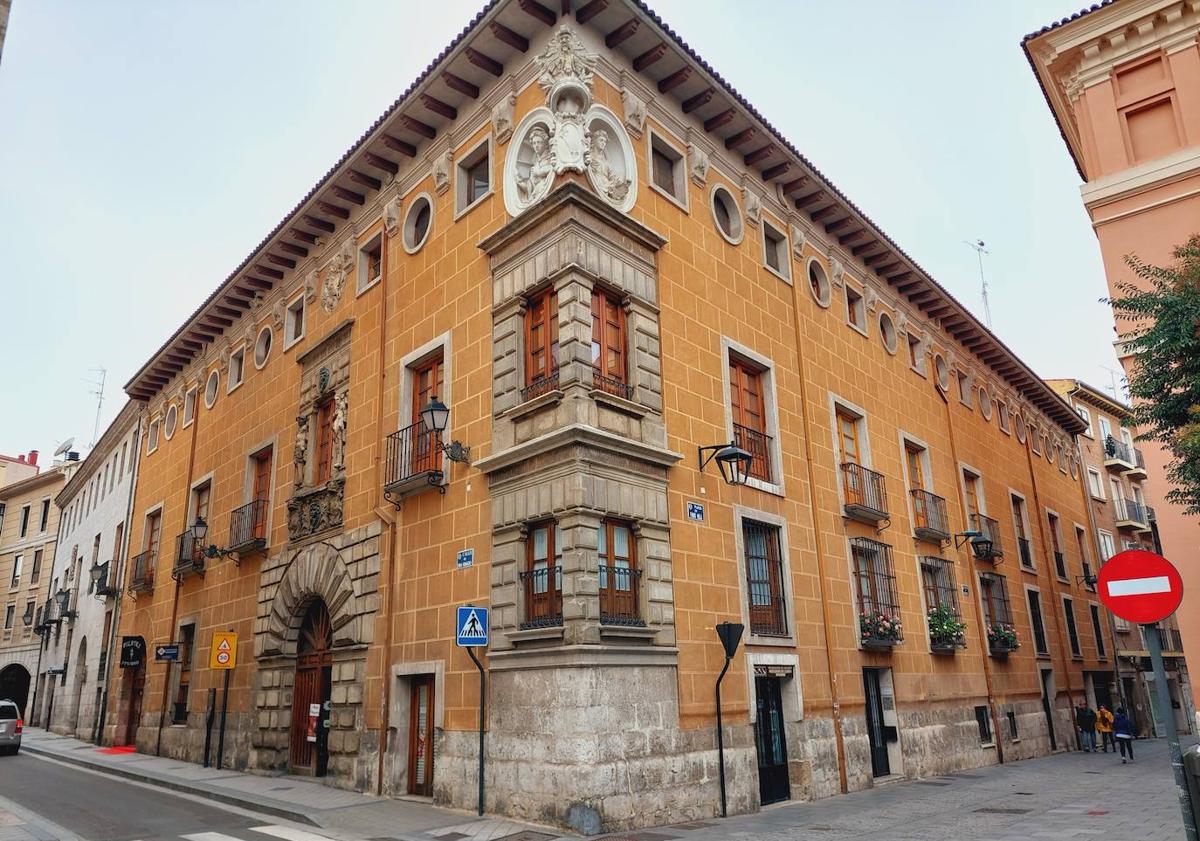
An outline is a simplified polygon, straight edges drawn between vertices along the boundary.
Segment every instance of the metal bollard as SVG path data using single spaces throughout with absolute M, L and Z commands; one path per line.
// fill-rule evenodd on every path
M 1200 823 L 1200 815 L 1196 811 L 1200 802 L 1200 763 L 1200 744 L 1187 747 L 1182 753 L 1182 760 L 1186 779 L 1194 814 L 1198 823 Z

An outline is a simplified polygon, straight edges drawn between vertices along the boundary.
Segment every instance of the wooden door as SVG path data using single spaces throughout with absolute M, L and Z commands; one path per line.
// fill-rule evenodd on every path
M 317 776 L 325 775 L 328 758 L 328 703 L 331 691 L 332 641 L 331 623 L 324 603 L 317 599 L 309 608 L 301 627 L 293 694 L 292 721 L 290 735 L 292 772 Z
M 421 416 L 421 411 L 435 397 L 442 393 L 444 384 L 444 369 L 443 358 L 440 354 L 420 365 L 414 371 L 413 382 L 412 421 L 414 425 L 412 440 L 412 466 L 411 473 L 439 470 L 441 465 L 440 450 L 437 445 L 438 441 L 438 434 L 425 429 Z
M 254 475 L 253 479 L 252 500 L 259 503 L 254 510 L 253 535 L 254 539 L 265 539 L 267 507 L 270 496 L 273 449 L 269 447 L 254 455 Z
M 135 745 L 138 725 L 140 720 L 145 681 L 145 665 L 140 665 L 127 672 L 129 683 L 129 700 L 125 725 L 125 731 L 122 743 L 126 745 Z
M 423 796 L 432 796 L 433 766 L 434 761 L 433 740 L 434 679 L 432 675 L 419 675 L 412 679 L 410 707 L 410 722 L 408 772 L 408 793 Z

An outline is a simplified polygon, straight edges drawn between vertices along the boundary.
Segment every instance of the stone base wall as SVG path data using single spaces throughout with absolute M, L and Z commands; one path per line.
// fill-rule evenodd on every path
M 199 764 L 203 763 L 206 732 L 206 699 L 199 700 L 200 708 L 189 712 L 187 724 L 171 724 L 168 718 L 162 726 L 161 750 L 158 749 L 158 725 L 157 714 L 143 714 L 136 741 L 138 752 L 161 756 Z M 249 763 L 250 748 L 254 729 L 254 717 L 252 713 L 227 713 L 222 767 L 242 771 L 251 770 Z M 213 723 L 209 759 L 215 767 L 220 729 L 220 697 Z

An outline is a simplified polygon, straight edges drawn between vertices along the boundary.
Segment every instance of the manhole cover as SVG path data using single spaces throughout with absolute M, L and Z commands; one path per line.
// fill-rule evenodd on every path
M 974 810 L 976 813 L 1016 815 L 1031 813 L 1031 809 L 993 807 L 986 807 Z

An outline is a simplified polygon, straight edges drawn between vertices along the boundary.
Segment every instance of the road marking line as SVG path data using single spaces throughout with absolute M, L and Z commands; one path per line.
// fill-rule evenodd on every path
M 189 841 L 242 841 L 236 837 L 216 832 L 203 832 L 185 835 L 181 836 Z
M 269 826 L 251 827 L 251 831 L 264 834 L 291 841 L 330 841 L 329 837 L 313 833 L 297 828 L 278 825 L 267 825 Z
M 1171 589 L 1170 579 L 1166 576 L 1156 576 L 1144 578 L 1108 581 L 1108 591 L 1110 596 L 1127 596 L 1160 593 L 1169 593 Z

